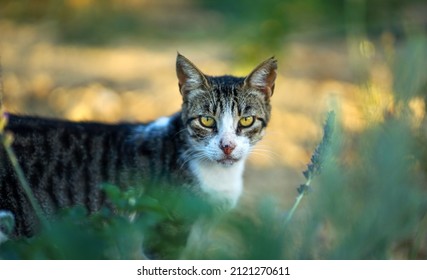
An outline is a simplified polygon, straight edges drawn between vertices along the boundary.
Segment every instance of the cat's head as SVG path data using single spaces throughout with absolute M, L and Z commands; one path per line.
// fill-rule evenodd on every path
M 191 149 L 191 157 L 201 161 L 208 161 L 225 166 L 230 166 L 237 162 L 245 159 L 250 152 L 253 145 L 263 137 L 267 125 L 269 121 L 271 112 L 270 99 L 273 93 L 277 69 L 277 62 L 273 57 L 261 63 L 246 77 L 241 78 L 230 76 L 222 76 L 214 77 L 203 74 L 193 63 L 178 53 L 176 65 L 176 69 L 179 82 L 179 88 L 183 98 L 182 113 L 182 118 L 188 132 Z

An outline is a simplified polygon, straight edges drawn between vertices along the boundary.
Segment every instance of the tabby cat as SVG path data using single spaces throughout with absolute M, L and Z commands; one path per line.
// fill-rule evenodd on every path
M 201 198 L 210 205 L 232 208 L 237 203 L 243 187 L 242 178 L 245 161 L 254 145 L 262 138 L 270 118 L 270 98 L 273 93 L 277 67 L 276 59 L 271 58 L 263 62 L 244 78 L 225 75 L 216 77 L 205 75 L 188 59 L 178 53 L 176 67 L 179 87 L 183 100 L 181 111 L 169 117 L 163 117 L 145 124 L 119 123 L 114 125 L 91 122 L 74 122 L 9 114 L 6 130 L 14 135 L 13 149 L 38 202 L 47 216 L 52 216 L 59 209 L 82 204 L 92 213 L 108 202 L 99 185 L 106 182 L 125 188 L 129 186 L 141 185 L 147 189 L 165 186 L 182 189 Z M 0 210 L 12 212 L 16 222 L 11 237 L 32 236 L 37 229 L 38 222 L 4 150 L 0 147 Z

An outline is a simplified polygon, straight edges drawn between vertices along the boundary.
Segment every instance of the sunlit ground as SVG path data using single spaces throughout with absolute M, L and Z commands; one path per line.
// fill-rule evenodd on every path
M 231 55 L 225 42 L 217 42 L 165 44 L 161 46 L 119 43 L 104 47 L 73 46 L 57 43 L 46 26 L 17 25 L 3 20 L 0 24 L 0 52 L 3 66 L 4 102 L 7 111 L 17 113 L 64 118 L 72 120 L 96 120 L 109 122 L 126 121 L 148 121 L 180 110 L 181 99 L 175 74 L 175 58 L 178 50 L 208 74 L 215 75 L 227 74 L 246 75 L 251 69 L 234 65 L 227 58 Z M 327 111 L 334 108 L 341 109 L 343 128 L 356 134 L 367 126 L 367 119 L 380 121 L 386 111 L 392 110 L 391 87 L 392 83 L 390 70 L 384 61 L 382 51 L 369 42 L 361 42 L 358 54 L 369 63 L 370 83 L 361 87 L 353 80 L 349 52 L 346 42 L 335 41 L 331 42 L 307 43 L 300 39 L 287 41 L 282 52 L 274 54 L 279 58 L 279 75 L 276 82 L 276 89 L 272 99 L 273 111 L 272 120 L 268 127 L 267 135 L 251 156 L 245 175 L 246 189 L 243 202 L 256 199 L 262 194 L 273 195 L 288 208 L 296 194 L 296 187 L 304 181 L 302 173 L 322 135 L 322 126 Z M 422 118 L 424 111 L 423 102 L 415 100 L 411 104 L 415 121 Z M 388 42 L 386 38 L 378 44 L 386 50 Z M 258 57 L 260 62 L 267 57 Z

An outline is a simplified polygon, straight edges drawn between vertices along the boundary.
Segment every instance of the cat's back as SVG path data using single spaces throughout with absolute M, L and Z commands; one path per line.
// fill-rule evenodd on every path
M 37 117 L 13 115 L 9 114 L 5 133 L 11 133 L 13 137 L 12 147 L 31 185 L 37 187 L 43 177 L 53 177 L 75 172 L 75 170 L 84 169 L 96 177 L 108 178 L 107 170 L 102 170 L 103 167 L 120 165 L 119 155 L 124 158 L 127 140 L 136 125 L 124 123 L 118 124 L 108 124 L 93 122 L 74 122 L 70 121 Z M 97 171 L 93 170 L 97 166 Z M 4 156 L 2 161 L 4 165 Z
M 58 209 L 78 204 L 85 205 L 89 211 L 96 211 L 104 203 L 104 197 L 98 185 L 103 182 L 116 183 L 121 179 L 117 171 L 125 164 L 126 143 L 129 135 L 136 125 L 126 124 L 105 124 L 93 122 L 73 122 L 69 121 L 9 114 L 5 132 L 13 135 L 12 148 L 23 171 L 25 178 L 31 187 L 35 196 L 42 208 L 48 215 L 55 213 Z M 0 151 L 0 209 L 12 211 L 17 221 L 16 234 L 31 235 L 36 222 L 32 210 L 17 178 L 16 173 L 5 150 L 1 146 Z
M 113 124 L 109 124 L 97 122 L 76 122 L 65 120 L 31 116 L 10 114 L 6 114 L 7 122 L 6 131 L 9 131 L 15 134 L 24 135 L 39 133 L 45 133 L 54 131 L 59 132 L 65 132 L 68 134 L 76 134 L 83 133 L 87 134 L 112 133 L 124 133 L 129 132 L 129 130 L 136 126 L 135 124 L 125 123 Z

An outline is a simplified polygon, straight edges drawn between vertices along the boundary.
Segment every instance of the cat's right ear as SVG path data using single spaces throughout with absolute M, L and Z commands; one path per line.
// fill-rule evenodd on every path
M 189 60 L 178 52 L 176 63 L 176 71 L 178 79 L 180 92 L 183 96 L 193 90 L 197 89 L 206 88 L 208 84 L 207 80 L 203 73 Z

